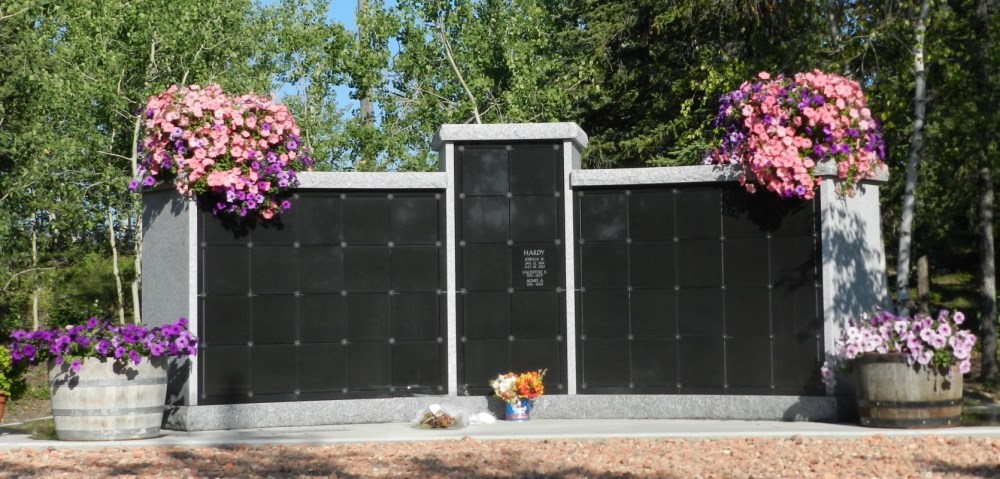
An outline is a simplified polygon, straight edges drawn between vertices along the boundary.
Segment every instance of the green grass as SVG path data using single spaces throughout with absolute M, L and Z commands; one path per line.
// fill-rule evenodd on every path
M 929 255 L 930 290 L 926 302 L 930 311 L 935 312 L 939 309 L 960 310 L 964 312 L 978 325 L 979 291 L 978 266 L 978 255 L 975 250 L 970 249 L 963 251 Z M 890 252 L 887 262 L 887 273 L 890 292 L 894 292 L 896 281 L 895 260 Z M 909 290 L 911 300 L 919 301 L 916 285 L 917 279 L 915 270 L 909 278 L 912 286 Z M 912 266 L 916 264 L 915 258 Z
M 974 274 L 967 272 L 954 272 L 949 274 L 932 275 L 929 298 L 929 303 L 953 310 L 957 309 L 965 311 L 970 311 L 977 307 L 979 302 L 978 279 Z
M 29 434 L 32 439 L 43 440 L 57 440 L 53 417 L 39 419 L 26 421 L 17 425 L 5 426 L 3 427 Z

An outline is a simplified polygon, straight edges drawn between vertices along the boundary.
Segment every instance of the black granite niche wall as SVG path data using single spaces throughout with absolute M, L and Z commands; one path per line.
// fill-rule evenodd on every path
M 444 219 L 443 191 L 303 191 L 294 195 L 292 208 L 275 223 L 239 228 L 202 211 L 199 221 L 199 332 L 203 346 L 198 359 L 200 404 L 208 404 L 386 397 L 447 393 Z
M 823 332 L 819 223 L 819 201 L 783 200 L 769 194 L 750 195 L 735 183 L 630 188 L 588 188 L 575 192 L 577 303 L 577 376 L 579 394 L 685 394 L 824 395 L 819 375 L 823 348 Z
M 457 263 L 457 289 L 458 381 L 461 394 L 481 395 L 491 392 L 487 382 L 499 373 L 547 368 L 546 394 L 566 393 L 564 216 L 563 167 L 561 144 L 555 142 L 538 144 L 458 144 L 455 151 Z

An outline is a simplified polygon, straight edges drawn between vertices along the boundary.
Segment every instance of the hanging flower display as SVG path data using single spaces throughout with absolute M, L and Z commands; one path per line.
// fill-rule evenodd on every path
M 298 185 L 296 172 L 311 168 L 313 162 L 301 142 L 299 129 L 286 106 L 274 102 L 271 98 L 248 95 L 232 97 L 225 94 L 219 85 L 212 84 L 203 88 L 195 85 L 179 88 L 173 85 L 161 94 L 150 97 L 145 109 L 145 137 L 142 144 L 142 155 L 137 178 L 129 184 L 131 190 L 169 182 L 183 195 L 203 195 L 214 214 L 227 214 L 241 217 L 256 214 L 265 219 L 270 219 L 290 207 L 290 202 L 280 199 L 282 193 Z
M 815 71 L 797 74 L 790 79 L 761 72 L 755 82 L 745 82 L 740 88 L 721 97 L 719 111 L 714 123 L 720 135 L 720 142 L 704 159 L 705 164 L 733 164 L 742 166 L 741 184 L 752 193 L 758 185 L 785 198 L 812 199 L 819 184 L 815 176 L 815 168 L 822 162 L 835 162 L 837 176 L 841 181 L 837 192 L 847 195 L 853 195 L 859 182 L 874 177 L 884 165 L 885 147 L 879 123 L 872 115 L 859 84 L 842 76 Z

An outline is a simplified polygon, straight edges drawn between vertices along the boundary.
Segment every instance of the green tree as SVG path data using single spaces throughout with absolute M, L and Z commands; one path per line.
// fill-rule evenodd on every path
M 789 73 L 831 65 L 834 52 L 826 35 L 827 17 L 818 2 L 739 0 L 693 0 L 673 3 L 654 0 L 627 0 L 613 3 L 596 0 L 561 0 L 549 7 L 559 16 L 564 27 L 559 37 L 563 51 L 575 52 L 573 62 L 593 66 L 598 87 L 580 103 L 576 115 L 592 139 L 586 155 L 589 167 L 692 164 L 699 162 L 707 147 L 705 135 L 718 104 L 717 98 L 764 69 L 773 73 Z
M 3 10 L 21 12 L 0 21 L 3 54 L 0 62 L 0 231 L 0 310 L 4 322 L 23 323 L 30 291 L 47 281 L 48 288 L 82 288 L 60 272 L 81 262 L 90 253 L 98 254 L 111 268 L 117 309 L 130 308 L 137 320 L 141 234 L 138 196 L 126 193 L 124 186 L 135 173 L 145 100 L 169 85 L 218 82 L 230 92 L 270 92 L 282 73 L 294 78 L 303 59 L 295 43 L 310 31 L 312 17 L 280 4 L 266 9 L 248 0 L 209 2 L 153 0 L 144 2 L 81 0 L 41 2 L 7 2 Z M 116 281 L 125 282 L 132 278 L 130 296 L 114 286 Z M 134 259 L 134 269 L 113 260 L 122 251 L 121 259 Z M 54 273 L 43 279 L 40 270 Z M 105 281 L 93 276 L 89 281 Z
M 374 121 L 367 121 L 357 112 L 345 122 L 342 164 L 357 170 L 426 170 L 436 168 L 436 157 L 431 154 L 429 143 L 435 130 L 442 124 L 473 122 L 478 114 L 481 122 L 551 121 L 572 119 L 573 106 L 594 86 L 587 66 L 568 61 L 553 38 L 561 27 L 557 17 L 543 7 L 548 3 L 538 0 L 401 0 L 390 9 L 380 0 L 369 0 L 358 19 L 359 31 L 363 37 L 348 56 L 341 71 L 357 99 L 367 96 L 376 105 Z

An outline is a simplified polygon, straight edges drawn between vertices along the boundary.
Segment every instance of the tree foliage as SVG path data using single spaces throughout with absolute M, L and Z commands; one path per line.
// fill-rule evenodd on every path
M 308 23 L 276 7 L 266 8 L 246 0 L 211 2 L 153 0 L 141 2 L 95 0 L 54 1 L 40 2 L 5 2 L 0 18 L 0 120 L 0 253 L 0 331 L 26 322 L 31 313 L 30 298 L 67 289 L 102 305 L 105 286 L 83 287 L 86 282 L 105 283 L 104 275 L 73 276 L 74 268 L 104 268 L 96 263 L 110 264 L 110 235 L 114 235 L 120 248 L 138 253 L 139 214 L 138 199 L 123 188 L 134 172 L 138 127 L 146 97 L 174 83 L 219 83 L 234 91 L 270 91 L 279 73 L 293 71 L 295 55 L 277 55 L 284 43 L 295 47 L 296 30 L 308 31 Z M 42 313 L 48 319 L 67 315 L 57 309 L 76 302 L 62 301 Z M 284 36 L 270 35 L 273 25 L 286 21 Z M 81 306 L 78 316 L 85 317 L 93 308 Z

